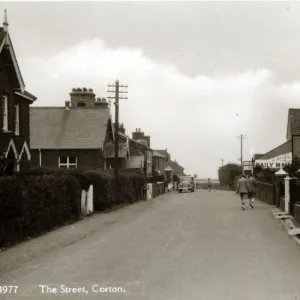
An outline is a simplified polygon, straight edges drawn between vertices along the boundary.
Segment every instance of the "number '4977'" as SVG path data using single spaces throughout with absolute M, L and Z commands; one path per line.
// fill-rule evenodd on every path
M 18 289 L 18 286 L 8 285 L 0 285 L 0 294 L 16 294 Z

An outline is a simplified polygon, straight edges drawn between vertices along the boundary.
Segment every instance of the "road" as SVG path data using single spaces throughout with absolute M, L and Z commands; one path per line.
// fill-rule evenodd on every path
M 254 210 L 241 211 L 238 197 L 233 192 L 219 191 L 210 192 L 201 190 L 194 193 L 171 193 L 158 198 L 136 204 L 108 214 L 97 215 L 77 226 L 88 226 L 89 222 L 97 225 L 97 229 L 92 231 L 87 237 L 61 247 L 54 248 L 43 255 L 41 253 L 16 269 L 1 272 L 1 283 L 20 285 L 17 295 L 4 296 L 0 299 L 22 299 L 26 296 L 31 299 L 128 299 L 175 300 L 215 300 L 220 299 L 237 300 L 285 300 L 300 299 L 300 250 L 270 213 L 271 206 L 257 202 Z M 28 247 L 34 247 L 34 243 L 48 243 L 47 238 L 56 239 L 55 234 L 62 234 L 69 229 L 65 228 L 5 251 L 1 254 L 3 262 L 8 255 L 17 251 L 25 257 Z M 85 287 L 89 293 L 82 295 L 68 294 L 60 295 L 42 293 L 37 284 L 49 285 L 58 288 L 62 284 L 71 287 Z M 119 294 L 114 293 L 102 294 L 100 288 L 104 283 L 111 287 L 123 287 L 123 293 Z

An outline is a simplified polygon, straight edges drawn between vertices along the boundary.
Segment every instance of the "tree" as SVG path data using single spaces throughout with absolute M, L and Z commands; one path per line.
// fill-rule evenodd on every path
M 289 164 L 283 168 L 285 172 L 286 171 L 290 177 L 294 177 L 300 174 L 297 174 L 297 173 L 300 168 L 300 158 L 296 156 L 292 161 L 291 164 Z
M 229 163 L 219 168 L 218 173 L 219 181 L 221 185 L 227 185 L 230 187 L 231 187 L 235 180 L 235 178 L 243 173 L 243 170 L 241 166 L 236 164 Z

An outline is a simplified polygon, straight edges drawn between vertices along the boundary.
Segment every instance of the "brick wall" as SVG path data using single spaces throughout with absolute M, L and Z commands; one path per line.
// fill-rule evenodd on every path
M 77 168 L 98 169 L 103 169 L 103 160 L 102 151 L 99 149 L 86 149 L 88 150 L 83 149 L 61 150 L 41 150 L 42 162 L 42 166 L 50 167 L 54 167 L 54 168 L 58 167 L 59 156 L 77 156 Z M 39 150 L 35 149 L 30 151 L 32 156 L 31 163 L 32 166 L 39 166 Z
M 300 156 L 300 137 L 295 137 L 297 136 L 293 137 L 293 141 L 294 157 L 298 156 L 299 158 Z

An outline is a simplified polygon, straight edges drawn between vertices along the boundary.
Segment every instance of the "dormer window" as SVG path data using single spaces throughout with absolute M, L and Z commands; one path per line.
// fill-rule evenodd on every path
M 16 104 L 15 107 L 15 135 L 19 135 L 20 133 L 20 128 L 19 113 L 19 104 Z
M 2 95 L 2 117 L 3 127 L 3 131 L 8 131 L 8 99 L 6 95 Z

